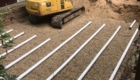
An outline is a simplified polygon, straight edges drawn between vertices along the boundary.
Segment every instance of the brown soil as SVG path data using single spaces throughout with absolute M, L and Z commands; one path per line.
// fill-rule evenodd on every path
M 59 50 L 47 60 L 34 70 L 27 76 L 22 80 L 30 80 L 28 79 L 35 80 L 43 80 L 47 78 L 52 73 L 78 49 L 98 28 L 104 23 L 106 23 L 106 27 L 93 39 L 90 42 L 87 46 L 83 48 L 75 58 L 53 79 L 56 80 L 69 80 L 73 79 L 74 80 L 78 78 L 78 77 L 82 72 L 103 46 L 111 36 L 119 25 L 123 26 L 122 27 L 121 29 L 109 46 L 106 49 L 94 65 L 85 78 L 85 80 L 93 80 L 91 79 L 98 80 L 103 80 L 101 79 L 107 80 L 110 76 L 125 48 L 128 43 L 128 42 L 135 30 L 138 25 L 138 22 L 132 30 L 128 30 L 128 27 L 130 23 L 119 22 L 115 22 L 104 20 L 95 20 L 91 18 L 86 18 L 86 16 L 82 15 L 73 20 L 65 25 L 64 25 L 62 30 L 54 29 L 45 23 L 43 23 L 40 25 L 32 25 L 28 22 L 22 23 L 14 23 L 10 25 L 7 26 L 6 29 L 10 29 L 12 28 L 15 30 L 10 34 L 13 36 L 24 30 L 25 34 L 16 40 L 16 45 L 20 43 L 35 34 L 38 35 L 36 36 L 38 37 L 31 41 L 27 44 L 11 53 L 8 55 L 5 64 L 6 65 L 13 61 L 33 48 L 45 40 L 50 37 L 52 41 L 50 41 L 39 49 L 34 52 L 30 55 L 9 69 L 8 68 L 8 72 L 13 74 L 20 75 L 49 53 L 78 30 L 89 21 L 91 20 L 93 23 L 73 39 L 63 47 Z M 119 77 L 121 76 L 120 74 Z
M 108 46 L 84 78 L 84 80 L 108 80 L 115 67 L 127 45 L 131 37 L 136 29 L 139 25 L 139 23 L 137 22 L 132 29 L 133 30 L 128 30 L 129 27 L 131 23 L 135 18 L 139 22 L 140 21 L 139 17 L 139 13 L 140 3 L 135 1 L 136 0 L 112 0 L 112 1 L 108 3 L 104 0 L 99 0 L 92 2 L 91 2 L 87 0 L 73 0 L 73 3 L 75 7 L 81 6 L 85 6 L 86 10 L 84 14 L 74 19 L 68 23 L 63 26 L 63 29 L 59 30 L 60 29 L 55 29 L 51 27 L 49 21 L 47 21 L 37 25 L 30 24 L 26 17 L 21 19 L 20 19 L 22 14 L 19 13 L 26 10 L 23 8 L 16 11 L 18 12 L 12 12 L 12 16 L 16 17 L 15 18 L 13 22 L 13 23 L 9 21 L 8 25 L 5 28 L 5 30 L 14 29 L 14 31 L 10 34 L 13 36 L 23 31 L 25 32 L 25 34 L 19 38 L 15 40 L 16 44 L 14 44 L 14 46 L 18 45 L 18 44 L 32 36 L 36 34 L 37 36 L 38 37 L 18 49 L 11 53 L 7 55 L 6 61 L 5 61 L 4 65 L 6 65 L 10 63 L 24 54 L 42 42 L 48 38 L 51 38 L 51 41 L 50 41 L 28 56 L 13 66 L 9 69 L 8 70 L 9 73 L 17 75 L 20 75 L 48 54 L 54 49 L 58 46 L 77 31 L 89 21 L 92 21 L 92 24 L 74 38 L 70 41 L 63 47 L 60 49 L 53 55 L 36 68 L 33 71 L 23 78 L 23 80 L 44 80 L 48 77 L 60 66 L 90 37 L 101 25 L 105 23 L 106 25 L 100 33 L 87 44 L 71 62 L 57 75 L 56 76 L 53 80 L 76 80 L 99 51 L 107 41 L 112 35 L 119 25 L 122 26 L 121 30 L 119 31 L 113 40 Z M 125 63 L 123 63 L 115 79 L 115 80 L 119 80 L 123 72 L 125 67 Z M 129 53 L 124 61 L 128 61 L 127 60 L 132 53 Z M 0 53 L 1 53 L 5 52 L 1 48 Z M 16 15 L 19 14 L 21 15 Z
M 88 17 L 93 17 L 94 19 L 98 18 L 107 19 L 121 21 L 131 22 L 135 19 L 139 21 L 140 21 L 139 17 L 140 15 L 139 16 L 140 10 L 139 12 L 140 8 L 140 2 L 138 2 L 135 0 L 110 0 L 109 4 L 108 2 L 107 4 L 106 0 L 98 0 L 94 2 L 91 2 L 87 0 L 82 0 L 78 1 L 73 1 L 75 6 L 77 6 L 78 3 L 78 6 L 84 5 L 86 8 L 86 15 L 88 15 Z

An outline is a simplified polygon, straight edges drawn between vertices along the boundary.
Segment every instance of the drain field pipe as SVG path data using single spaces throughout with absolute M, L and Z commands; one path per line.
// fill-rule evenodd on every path
M 11 29 L 7 31 L 2 34 L 13 32 L 12 31 L 14 30 L 12 29 Z
M 11 29 L 7 31 L 4 33 L 9 33 L 13 31 L 13 29 Z
M 129 29 L 131 30 L 136 21 L 135 19 L 130 26 Z
M 22 32 L 17 35 L 11 38 L 10 40 L 15 39 L 19 37 L 25 33 L 23 32 Z M 3 45 L 1 44 L 0 44 L 1 47 Z M 8 42 L 8 41 L 9 40 L 5 41 Z
M 39 48 L 49 41 L 50 41 L 50 38 L 49 38 L 43 42 L 31 50 L 20 57 L 6 66 L 5 69 L 8 69 L 9 68 L 18 62 L 26 57 Z
M 105 24 L 103 24 L 90 38 L 83 44 L 81 44 L 83 45 L 79 47 L 78 50 L 77 50 L 72 54 L 73 55 L 69 57 L 57 70 L 49 76 L 46 80 L 50 80 L 54 77 L 56 76 L 54 75 L 57 75 L 69 62 L 82 50 L 94 37 L 104 28 Z
M 136 30 L 129 42 L 124 52 L 123 53 L 123 54 L 120 59 L 118 63 L 117 64 L 117 65 L 114 70 L 113 73 L 112 73 L 110 78 L 108 79 L 110 80 L 114 80 L 114 78 L 122 62 L 125 57 L 126 54 L 128 50 L 131 45 L 131 44 L 133 41 L 133 40 L 138 32 L 138 29 L 136 29 Z
M 0 76 L 0 80 L 5 80 L 5 78 L 1 77 Z
M 4 53 L 0 55 L 0 57 L 3 56 L 4 56 L 13 51 L 22 46 L 28 42 L 36 37 L 36 35 L 35 35 L 30 38 L 26 40 L 18 45 L 7 51 L 7 54 L 5 51 Z
M 13 29 L 11 29 L 3 33 L 2 34 L 2 35 L 6 33 L 9 33 L 13 31 Z M 1 36 L 1 35 L 0 34 L 0 36 Z
M 15 79 L 20 80 L 21 79 L 33 70 L 38 66 L 52 55 L 58 50 L 62 47 L 68 42 L 72 39 L 78 34 L 82 31 L 88 26 L 92 23 L 91 21 L 89 22 L 83 27 L 78 31 L 70 37 L 57 47 L 51 52 L 42 59 L 39 61 L 34 65 L 22 74 L 18 77 Z
M 102 53 L 112 40 L 120 29 L 121 27 L 120 25 L 111 37 L 107 42 L 98 53 L 88 66 L 80 76 L 77 80 L 82 80 L 84 76 L 85 76 L 90 69 L 97 60 Z

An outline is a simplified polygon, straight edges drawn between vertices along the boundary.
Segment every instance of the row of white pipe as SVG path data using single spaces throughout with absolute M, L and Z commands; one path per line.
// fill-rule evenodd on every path
M 13 51 L 27 42 L 31 40 L 30 39 L 33 39 L 31 38 L 29 39 L 26 41 L 15 47 L 7 51 L 7 53 L 9 53 Z M 15 39 L 19 37 L 25 33 L 23 32 L 20 33 L 12 38 L 10 39 Z M 5 33 L 9 33 L 13 31 L 13 29 L 11 29 L 1 34 L 4 35 Z M 0 57 L 7 55 L 6 54 L 6 52 L 4 52 L 4 53 L 0 55 Z M 0 79 L 5 80 L 5 78 L 1 77 L 0 78 Z M 3 45 L 1 44 L 0 44 L 1 47 Z M 8 41 L 7 39 L 6 43 Z M 1 36 L 1 35 L 0 34 L 0 36 Z
M 114 80 L 115 76 L 117 73 L 120 66 L 126 55 L 128 51 L 128 50 L 130 47 L 135 37 L 138 32 L 138 30 L 137 28 L 133 35 L 128 44 L 121 57 L 114 70 L 109 79 L 110 80 Z
M 13 31 L 13 29 L 11 29 L 1 34 L 0 36 L 6 33 L 9 33 Z
M 39 61 L 34 65 L 22 74 L 15 79 L 20 80 L 29 73 L 33 70 L 43 62 L 51 56 L 58 50 L 68 42 L 72 39 L 78 34 L 86 28 L 86 27 L 92 23 L 91 21 L 88 23 L 82 28 L 69 38 L 56 48 L 42 59 Z M 79 49 L 75 51 L 76 52 L 62 64 L 53 74 L 49 76 L 46 80 L 50 80 L 56 75 L 71 61 L 79 52 L 92 38 L 93 40 L 93 37 L 106 25 L 104 24 L 88 39 L 82 46 L 81 45 Z M 108 41 L 98 53 L 88 66 L 80 76 L 77 80 L 82 80 L 83 78 L 87 73 L 93 65 L 104 50 L 109 44 L 115 36 L 120 29 L 121 27 L 120 25 L 118 28 L 112 36 Z M 27 56 L 43 45 L 49 41 L 50 39 L 50 38 L 46 40 L 40 44 L 36 47 L 31 50 L 19 58 L 7 65 L 5 68 L 6 69 L 10 68 L 12 66 Z M 119 69 L 119 67 L 124 58 L 128 49 L 130 48 L 128 46 L 127 48 L 124 52 L 125 52 L 125 55 L 123 55 L 122 59 L 123 57 L 123 59 L 120 60 L 118 64 L 119 66 L 116 68 L 115 69 L 109 80 L 113 80 L 116 74 L 118 69 Z M 35 34 L 34 36 L 25 41 L 12 49 L 8 51 L 8 53 L 12 52 L 14 50 L 23 45 L 27 42 L 31 40 L 37 36 Z M 130 46 L 138 30 L 138 28 L 130 41 L 128 45 L 129 46 Z M 132 27 L 136 21 L 134 20 L 132 24 L 131 25 L 131 29 Z M 4 54 L 0 55 L 1 56 L 7 55 L 5 54 L 7 53 L 2 53 Z M 24 34 L 24 33 L 23 31 L 20 35 Z M 14 36 L 13 38 L 15 38 Z
M 72 39 L 78 34 L 82 31 L 89 25 L 92 23 L 91 21 L 88 23 L 78 31 L 76 33 L 66 40 L 61 44 L 57 47 L 51 52 L 39 61 L 34 65 L 31 67 L 26 71 L 20 75 L 15 79 L 20 80 L 29 73 L 33 70 L 43 62 L 51 56 L 58 50 L 62 47 L 68 42 Z
M 102 53 L 106 48 L 115 36 L 120 29 L 121 27 L 120 25 L 111 37 L 107 42 L 97 54 L 95 57 L 87 67 L 77 80 L 82 80 L 83 78 L 87 73 L 93 65 L 97 60 Z
M 71 60 L 83 49 L 86 45 L 87 44 L 101 31 L 104 27 L 106 25 L 104 24 L 90 37 L 83 45 L 82 44 L 79 48 L 79 49 L 74 52 L 73 55 L 68 58 L 56 71 L 52 74 L 51 73 L 51 77 L 50 75 L 46 80 L 50 80 L 56 75 L 58 74 L 56 73 L 59 73 Z
M 0 55 L 0 57 L 3 56 L 4 56 L 13 51 L 17 49 L 25 44 L 36 37 L 36 35 L 35 35 L 30 38 L 26 40 L 18 45 L 7 51 L 7 53 L 5 52 Z
M 17 59 L 6 66 L 5 69 L 7 69 L 14 65 L 15 64 L 23 59 L 29 55 L 42 46 L 49 41 L 50 41 L 50 38 L 49 38 L 34 48 L 23 55 Z M 33 39 L 34 35 L 32 38 L 29 39 Z
M 118 28 L 112 36 L 108 41 L 98 53 L 95 57 L 87 67 L 77 80 L 82 80 L 83 78 L 87 73 L 96 61 L 99 57 L 101 54 L 109 44 L 115 36 L 120 29 L 121 27 L 120 25 Z M 87 43 L 85 41 L 85 45 L 84 43 L 72 56 L 69 56 L 71 57 L 67 59 L 56 71 L 49 76 L 46 80 L 51 80 L 54 76 L 55 78 L 55 74 L 56 75 L 70 62 L 78 53 Z M 126 54 L 130 46 L 138 31 L 138 29 L 137 29 L 131 39 L 128 45 L 123 54 L 116 67 L 111 76 L 109 80 L 113 80 L 122 62 L 125 57 Z M 136 21 L 135 19 L 132 24 L 131 23 L 130 27 L 131 29 Z
M 130 47 L 135 37 L 138 32 L 138 30 L 137 28 L 133 35 L 128 44 L 122 55 L 115 68 L 109 79 L 110 80 L 114 80 L 115 77 L 121 65 L 121 64 L 123 61 L 128 51 L 128 50 Z M 133 29 L 132 28 L 136 22 L 136 20 L 134 20 L 129 27 L 129 29 Z
M 15 39 L 19 37 L 25 33 L 23 32 L 20 33 L 15 36 L 9 39 L 11 40 Z M 1 44 L 0 44 L 1 47 L 3 45 Z M 5 41 L 5 42 L 9 42 L 7 41 L 9 40 Z
M 6 66 L 5 69 L 7 69 L 11 67 L 12 66 L 26 57 L 39 48 L 49 41 L 50 41 L 50 38 L 49 38 L 43 42 L 31 50 L 20 57 Z M 0 57 L 4 56 L 13 51 L 17 49 L 22 46 L 36 37 L 36 35 L 33 36 L 19 44 L 6 52 L 2 53 L 0 56 Z M 23 32 L 20 33 L 12 38 L 10 39 L 15 39 L 19 37 L 25 33 Z M 14 30 L 12 29 L 8 31 L 7 31 L 4 33 L 2 34 L 8 33 Z M 0 77 L 1 78 L 3 79 L 3 77 Z M 0 46 L 2 45 L 1 43 Z
M 133 29 L 132 28 L 136 22 L 136 20 L 134 20 L 129 27 L 129 29 Z

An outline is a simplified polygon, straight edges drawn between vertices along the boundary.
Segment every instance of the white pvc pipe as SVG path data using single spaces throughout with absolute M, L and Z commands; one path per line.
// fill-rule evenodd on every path
M 89 22 L 83 27 L 73 35 L 69 38 L 66 40 L 56 48 L 46 56 L 42 59 L 39 61 L 34 65 L 22 74 L 18 77 L 15 79 L 20 80 L 21 79 L 29 73 L 38 66 L 52 55 L 58 50 L 62 47 L 68 42 L 72 39 L 79 33 L 84 30 L 87 26 L 91 24 L 92 22 L 91 21 Z
M 80 76 L 77 80 L 82 80 L 83 78 L 87 73 L 93 65 L 97 60 L 98 58 L 109 44 L 115 36 L 120 29 L 121 27 L 120 25 L 111 37 L 107 42 L 98 53 L 95 57 L 90 63 L 88 66 Z
M 2 34 L 2 35 L 6 33 L 9 33 L 13 31 L 13 29 L 11 29 L 3 33 Z M 1 36 L 1 35 L 0 34 L 0 36 Z
M 19 37 L 25 33 L 23 32 L 22 32 L 17 35 L 11 38 L 10 40 L 13 39 L 15 39 Z
M 49 41 L 50 41 L 50 38 L 46 40 L 31 50 L 20 57 L 6 66 L 5 69 L 7 69 L 11 67 L 12 66 L 26 57 L 39 48 Z
M 35 35 L 30 38 L 26 40 L 18 45 L 7 51 L 7 54 L 5 51 L 4 53 L 0 55 L 0 57 L 3 56 L 4 56 L 13 51 L 22 46 L 26 43 L 35 38 L 37 36 Z
M 19 37 L 25 33 L 23 32 L 22 32 L 17 35 L 11 38 L 10 40 L 15 39 Z M 3 45 L 1 44 L 0 44 L 1 47 Z M 8 42 L 8 41 L 9 40 L 5 41 Z
M 11 29 L 7 31 L 4 33 L 9 33 L 13 31 L 13 29 Z
M 83 44 L 81 44 L 83 45 L 79 47 L 78 50 L 75 51 L 63 64 L 53 73 L 45 80 L 50 80 L 62 70 L 74 57 L 87 45 L 85 44 L 88 44 L 99 32 L 104 28 L 105 24 L 103 24 L 90 38 Z
M 131 29 L 135 23 L 136 21 L 135 19 L 130 26 L 129 29 Z
M 133 40 L 138 32 L 138 29 L 136 29 L 136 30 L 132 37 L 125 50 L 123 53 L 123 54 L 120 59 L 118 63 L 117 62 L 117 67 L 116 65 L 115 69 L 111 75 L 111 78 L 110 76 L 109 80 L 113 80 L 122 62 L 125 57 L 126 54 L 128 50 L 131 45 L 131 44 L 133 41 Z
M 3 79 L 1 80 L 5 80 L 5 78 L 1 77 L 0 76 L 0 80 Z

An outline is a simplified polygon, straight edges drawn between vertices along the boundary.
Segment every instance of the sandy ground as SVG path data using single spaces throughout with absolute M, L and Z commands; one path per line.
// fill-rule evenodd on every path
M 81 0 L 79 1 L 75 1 L 74 5 L 77 6 L 77 3 L 79 7 L 80 6 L 84 5 L 86 8 L 86 16 L 87 14 L 90 18 L 91 16 L 95 19 L 101 18 L 103 19 L 107 19 L 120 21 L 131 22 L 135 19 L 138 21 L 140 21 L 139 16 L 140 18 L 139 12 L 140 14 L 140 2 L 138 2 L 135 0 L 110 0 L 110 3 L 105 2 L 108 0 L 98 0 L 94 2 L 91 2 L 87 0 Z M 95 0 L 90 0 L 93 1 Z
M 25 34 L 17 39 L 16 38 L 15 42 L 14 46 L 15 46 L 32 36 L 37 34 L 37 37 L 33 40 L 18 49 L 7 55 L 6 61 L 4 63 L 5 67 L 7 65 L 21 56 L 42 42 L 51 37 L 51 41 L 50 41 L 28 56 L 13 66 L 9 69 L 8 70 L 9 73 L 14 74 L 18 76 L 24 72 L 44 57 L 48 54 L 63 42 L 71 36 L 89 21 L 92 21 L 92 24 L 80 33 L 60 49 L 53 55 L 36 68 L 33 71 L 23 78 L 23 80 L 44 80 L 48 77 L 60 66 L 86 41 L 93 33 L 97 31 L 101 25 L 105 23 L 107 25 L 87 44 L 71 62 L 57 75 L 55 76 L 53 80 L 76 80 L 99 51 L 112 35 L 119 25 L 122 26 L 121 30 L 119 31 L 113 40 L 108 46 L 84 78 L 84 80 L 108 80 L 115 67 L 121 56 L 131 37 L 138 26 L 140 24 L 136 23 L 134 26 L 132 30 L 128 30 L 128 28 L 133 20 L 136 19 L 139 21 L 138 16 L 134 16 L 132 15 L 128 18 L 128 14 L 122 18 L 122 13 L 114 12 L 117 11 L 122 7 L 121 5 L 118 9 L 118 6 L 112 7 L 110 6 L 114 6 L 112 3 L 112 5 L 107 3 L 103 0 L 99 0 L 96 2 L 92 3 L 86 0 L 78 0 L 74 2 L 73 2 L 75 7 L 78 3 L 78 6 L 84 5 L 86 8 L 86 13 L 80 16 L 66 24 L 65 24 L 61 30 L 52 28 L 50 25 L 49 21 L 47 21 L 37 25 L 33 25 L 28 22 L 30 21 L 25 20 L 21 22 L 22 21 L 15 21 L 11 24 L 6 26 L 4 30 L 15 29 L 13 30 L 15 31 L 11 32 L 11 36 L 13 36 L 23 31 L 25 32 Z M 123 66 L 120 71 L 119 71 L 115 80 L 119 80 L 123 70 Z M 117 4 L 120 5 L 119 1 L 112 0 L 112 2 Z M 0 53 L 2 53 L 5 51 L 1 48 Z M 124 9 L 127 13 L 131 10 L 127 10 Z M 121 3 L 125 2 L 126 1 L 122 1 Z M 123 10 L 120 10 L 121 11 L 123 12 Z M 131 14 L 135 12 L 130 13 Z
M 6 30 L 13 28 L 15 30 L 10 34 L 13 36 L 23 31 L 26 33 L 15 41 L 17 43 L 14 45 L 17 45 L 28 38 L 36 34 L 38 38 L 36 38 L 18 49 L 8 55 L 4 64 L 5 65 L 9 64 L 10 63 L 33 48 L 48 38 L 51 38 L 51 41 L 50 41 L 18 63 L 13 66 L 9 69 L 8 70 L 9 73 L 19 75 L 26 71 L 26 70 L 32 66 L 58 46 L 77 31 L 90 20 L 92 21 L 92 24 L 70 41 L 63 47 L 60 49 L 53 55 L 39 66 L 23 79 L 24 80 L 44 80 L 49 76 L 63 63 L 88 39 L 101 25 L 105 23 L 106 25 L 100 33 L 86 45 L 72 61 L 53 79 L 56 80 L 76 80 L 91 61 L 111 36 L 117 28 L 119 25 L 123 27 L 121 29 L 116 36 L 110 44 L 105 50 L 91 69 L 87 74 L 84 79 L 85 80 L 100 80 L 105 79 L 103 80 L 108 80 L 119 59 L 123 52 L 128 42 L 138 25 L 138 23 L 134 26 L 132 30 L 128 30 L 130 23 L 118 22 L 116 22 L 108 20 L 95 20 L 91 18 L 87 18 L 85 15 L 81 15 L 67 24 L 63 26 L 63 29 L 59 30 L 60 29 L 55 29 L 51 27 L 45 23 L 40 24 L 42 25 L 31 25 L 28 21 L 23 23 L 14 23 L 10 25 L 6 26 Z M 3 53 L 2 50 L 1 53 Z

